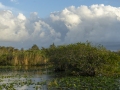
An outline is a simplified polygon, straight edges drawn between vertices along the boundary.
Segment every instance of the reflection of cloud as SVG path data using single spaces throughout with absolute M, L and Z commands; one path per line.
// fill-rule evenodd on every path
M 50 17 L 42 19 L 39 18 L 37 14 L 37 12 L 32 13 L 29 18 L 25 16 L 21 13 L 18 14 L 18 16 L 15 16 L 12 11 L 8 10 L 6 10 L 0 11 L 0 41 L 19 42 L 23 42 L 22 45 L 33 44 L 35 43 L 39 45 L 40 46 L 48 45 L 54 42 L 57 44 L 68 43 L 79 42 L 83 42 L 87 41 L 87 40 L 92 42 L 103 43 L 108 42 L 114 44 L 112 43 L 120 42 L 120 34 L 119 36 L 120 30 L 119 31 L 120 25 L 120 8 L 109 6 L 111 5 L 106 6 L 102 4 L 100 5 L 84 6 L 85 5 L 78 7 L 72 6 L 64 9 L 64 10 L 56 12 L 50 14 Z M 1 4 L 0 7 L 6 7 Z

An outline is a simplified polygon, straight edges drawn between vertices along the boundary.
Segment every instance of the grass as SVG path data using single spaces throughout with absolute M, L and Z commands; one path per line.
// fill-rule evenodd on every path
M 48 83 L 49 89 L 53 90 L 51 89 L 55 88 L 54 89 L 56 88 L 56 90 L 58 89 L 65 90 L 120 90 L 120 82 L 118 77 L 109 77 L 103 76 L 99 77 L 101 76 L 97 77 L 99 76 L 95 77 L 87 77 L 79 76 L 77 77 L 68 77 L 58 78 L 54 79 Z

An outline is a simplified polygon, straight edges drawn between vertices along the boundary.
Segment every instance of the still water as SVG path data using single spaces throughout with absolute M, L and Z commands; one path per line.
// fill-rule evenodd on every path
M 31 67 L 25 66 L 27 67 L 0 67 L 0 90 L 48 90 L 48 82 L 52 79 L 53 79 L 54 76 L 49 69 L 46 68 L 46 66 L 38 67 Z

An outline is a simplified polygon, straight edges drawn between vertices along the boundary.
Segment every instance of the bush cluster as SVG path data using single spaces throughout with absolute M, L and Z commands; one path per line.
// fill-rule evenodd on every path
M 45 50 L 47 56 L 49 60 L 49 63 L 53 65 L 56 72 L 62 71 L 66 71 L 64 72 L 71 75 L 80 75 L 87 76 L 104 75 L 118 75 L 118 74 L 120 71 L 119 65 L 120 63 L 120 56 L 115 53 L 105 49 L 104 47 L 100 45 L 96 46 L 93 46 L 88 42 L 84 43 L 78 43 L 66 45 L 55 46 L 54 44 L 50 46 L 50 47 Z

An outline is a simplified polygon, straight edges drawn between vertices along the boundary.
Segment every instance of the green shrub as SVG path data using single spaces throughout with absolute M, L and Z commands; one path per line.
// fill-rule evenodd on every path
M 77 75 L 90 76 L 94 76 L 99 74 L 108 75 L 108 74 L 112 75 L 116 73 L 117 75 L 119 71 L 118 66 L 119 68 L 120 56 L 112 52 L 107 50 L 102 46 L 100 46 L 100 45 L 96 47 L 91 45 L 88 41 L 87 43 L 79 43 L 66 45 L 56 46 L 48 47 L 50 48 L 46 49 L 46 55 L 48 56 L 49 60 L 50 63 L 53 64 L 55 71 L 64 71 L 68 74 Z

